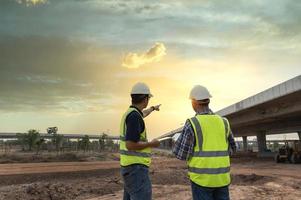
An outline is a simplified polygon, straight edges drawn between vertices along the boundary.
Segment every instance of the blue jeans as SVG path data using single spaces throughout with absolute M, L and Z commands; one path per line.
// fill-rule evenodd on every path
M 229 190 L 228 186 L 215 188 L 205 187 L 200 186 L 192 182 L 191 183 L 193 200 L 230 200 L 229 194 Z
M 149 172 L 148 167 L 141 165 L 132 165 L 125 167 L 121 167 L 121 174 L 123 178 L 124 184 L 124 195 L 123 200 L 151 200 L 152 198 L 152 187 L 151 182 L 149 176 Z

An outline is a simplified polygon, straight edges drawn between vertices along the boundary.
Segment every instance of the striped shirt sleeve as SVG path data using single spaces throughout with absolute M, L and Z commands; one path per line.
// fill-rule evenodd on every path
M 230 133 L 228 137 L 229 145 L 232 151 L 232 152 L 236 152 L 236 148 L 237 149 L 233 134 L 231 130 L 230 129 Z
M 173 149 L 173 153 L 176 157 L 177 158 L 181 160 L 188 160 L 192 157 L 194 145 L 195 143 L 194 132 L 191 124 L 189 120 L 187 120 L 185 124 L 182 132 L 178 139 L 175 143 L 175 145 Z

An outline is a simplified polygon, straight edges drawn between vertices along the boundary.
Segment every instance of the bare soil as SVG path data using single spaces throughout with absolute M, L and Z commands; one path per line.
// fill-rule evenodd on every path
M 54 152 L 41 152 L 38 154 L 31 152 L 16 152 L 4 154 L 0 154 L 0 164 L 19 163 L 31 163 L 52 162 L 78 162 L 97 161 L 118 160 L 118 154 L 111 152 L 78 152 L 75 151 L 71 152 L 61 152 L 58 154 Z
M 122 199 L 122 182 L 119 172 L 119 165 L 118 161 L 96 161 L 92 162 L 78 162 L 66 163 L 62 162 L 54 163 L 0 164 L 0 200 L 48 200 L 61 200 L 65 199 L 82 200 L 109 200 Z M 230 189 L 231 199 L 236 200 L 271 199 L 278 200 L 285 199 L 294 200 L 301 199 L 301 165 L 283 164 L 277 164 L 270 160 L 251 158 L 233 158 L 231 171 L 232 175 L 232 182 Z M 153 199 L 158 200 L 191 200 L 190 184 L 187 176 L 186 163 L 173 158 L 167 157 L 155 157 L 150 172 L 153 185 Z

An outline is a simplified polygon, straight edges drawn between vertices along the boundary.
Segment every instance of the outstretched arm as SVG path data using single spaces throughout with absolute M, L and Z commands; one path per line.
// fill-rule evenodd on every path
M 144 119 L 146 117 L 152 112 L 156 110 L 157 111 L 161 110 L 160 109 L 161 104 L 154 106 L 149 107 L 151 108 L 145 109 L 142 111 Z
M 143 141 L 136 142 L 130 141 L 126 141 L 126 148 L 129 150 L 141 150 L 149 147 L 152 148 L 158 147 L 160 144 L 160 142 L 156 139 L 155 139 L 150 142 L 141 142 Z

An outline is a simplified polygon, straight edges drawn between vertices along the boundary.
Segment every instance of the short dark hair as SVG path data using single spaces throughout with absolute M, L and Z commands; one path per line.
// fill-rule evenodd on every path
M 131 94 L 132 104 L 137 104 L 141 103 L 147 98 L 149 98 L 149 95 L 147 94 Z
M 198 100 L 198 103 L 204 106 L 208 106 L 210 102 L 210 99 L 205 99 L 203 100 Z

